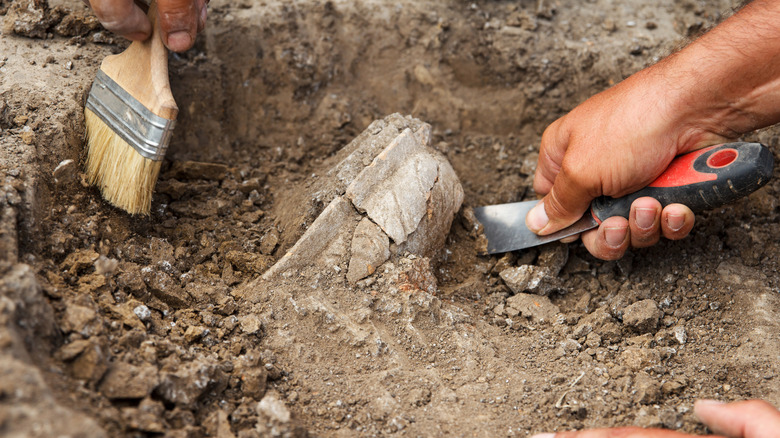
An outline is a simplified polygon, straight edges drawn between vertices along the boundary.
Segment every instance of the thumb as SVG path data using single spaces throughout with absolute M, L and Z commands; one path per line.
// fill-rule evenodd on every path
M 780 412 L 769 403 L 759 400 L 744 401 L 726 404 L 712 400 L 700 400 L 695 403 L 694 408 L 695 415 L 708 427 L 714 432 L 730 438 L 768 438 L 777 437 L 777 431 L 780 431 Z
M 557 175 L 549 193 L 529 212 L 526 218 L 526 224 L 529 229 L 540 235 L 546 235 L 562 229 L 576 222 L 588 209 L 594 197 L 588 188 L 580 183 L 578 179 L 572 178 L 564 166 Z
M 192 47 L 198 28 L 198 21 L 200 12 L 197 8 L 196 2 L 192 0 L 158 0 L 158 10 L 160 27 L 164 44 L 171 50 L 177 52 L 182 52 Z

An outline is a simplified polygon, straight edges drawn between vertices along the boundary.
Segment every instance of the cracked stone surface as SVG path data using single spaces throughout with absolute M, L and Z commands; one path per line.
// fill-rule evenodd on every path
M 387 261 L 390 256 L 389 239 L 382 229 L 368 218 L 364 218 L 360 222 L 355 230 L 352 242 L 351 256 L 347 276 L 348 282 L 353 283 L 374 273 L 377 267 Z
M 347 156 L 327 173 L 327 178 L 317 186 L 313 198 L 319 199 L 330 194 L 333 199 L 289 251 L 263 275 L 263 280 L 270 280 L 277 276 L 291 277 L 301 270 L 311 266 L 343 276 L 352 284 L 374 273 L 376 269 L 392 257 L 405 253 L 429 257 L 441 249 L 454 217 L 463 201 L 463 190 L 455 173 L 447 159 L 429 146 L 431 135 L 430 126 L 415 119 L 402 117 L 395 114 L 373 124 L 345 148 L 348 152 Z

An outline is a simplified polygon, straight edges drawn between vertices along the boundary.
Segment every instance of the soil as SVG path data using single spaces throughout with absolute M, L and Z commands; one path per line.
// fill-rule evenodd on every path
M 779 178 L 740 202 L 699 215 L 689 238 L 630 252 L 621 262 L 596 261 L 578 244 L 557 244 L 502 256 L 478 256 L 469 207 L 535 198 L 531 184 L 541 133 L 548 124 L 590 96 L 654 62 L 733 12 L 734 1 L 413 1 L 212 1 L 208 26 L 192 50 L 170 58 L 171 84 L 181 112 L 148 217 L 130 216 L 108 205 L 84 180 L 83 104 L 100 61 L 128 44 L 102 30 L 80 1 L 17 0 L 0 4 L 4 30 L 0 46 L 0 426 L 3 436 L 306 436 L 527 436 L 533 433 L 598 426 L 639 425 L 705 433 L 691 412 L 694 399 L 763 399 L 780 406 L 780 281 Z M 402 288 L 388 266 L 354 287 L 317 271 L 268 283 L 259 276 L 284 255 L 330 201 L 310 194 L 314 182 L 334 165 L 339 151 L 375 120 L 398 111 L 433 125 L 433 145 L 452 163 L 466 196 L 442 251 L 430 258 L 400 257 L 391 266 L 407 272 Z M 515 294 L 499 273 L 522 264 L 550 270 L 547 287 Z M 780 129 L 771 128 L 749 136 L 779 151 Z

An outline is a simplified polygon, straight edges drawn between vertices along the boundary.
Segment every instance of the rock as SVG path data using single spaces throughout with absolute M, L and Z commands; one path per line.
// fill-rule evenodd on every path
M 279 241 L 279 233 L 275 230 L 272 229 L 262 237 L 259 249 L 262 254 L 269 255 L 273 254 L 274 251 L 278 245 Z
M 249 313 L 238 317 L 238 322 L 242 332 L 249 334 L 258 334 L 261 332 L 263 325 L 262 319 L 257 315 L 253 313 Z
M 573 354 L 578 352 L 582 349 L 582 345 L 574 339 L 566 339 L 560 343 L 560 346 L 566 354 Z
M 151 311 L 146 305 L 140 304 L 142 305 L 138 305 L 133 308 L 133 312 L 137 317 L 139 320 L 144 321 L 148 321 L 151 317 Z
M 262 398 L 266 391 L 266 387 L 268 376 L 267 370 L 260 359 L 260 354 L 256 352 L 250 352 L 241 356 L 234 362 L 235 366 L 233 374 L 238 377 L 241 382 L 241 389 L 245 395 L 257 399 Z
M 75 332 L 80 334 L 85 337 L 89 337 L 102 332 L 102 321 L 98 319 L 96 311 L 90 308 L 72 303 L 66 303 L 66 307 L 61 322 L 61 328 L 67 333 Z
M 661 358 L 660 353 L 653 349 L 637 347 L 628 347 L 620 354 L 620 362 L 630 369 L 637 371 L 659 363 Z
M 59 359 L 65 361 L 70 361 L 76 358 L 80 354 L 87 348 L 92 344 L 89 340 L 81 339 L 64 345 L 59 349 L 55 356 Z
M 661 385 L 658 381 L 654 379 L 648 374 L 644 372 L 640 372 L 635 375 L 633 389 L 635 403 L 648 404 L 652 404 L 659 401 L 661 393 Z
M 429 259 L 422 257 L 421 258 L 407 259 L 402 259 L 399 264 L 396 276 L 394 282 L 399 291 L 423 291 L 434 295 L 438 289 L 438 284 L 432 268 Z
M 454 217 L 463 199 L 463 190 L 451 166 L 442 155 L 430 147 L 430 125 L 395 114 L 373 124 L 339 153 L 339 157 L 347 155 L 321 179 L 311 186 L 316 190 L 307 197 L 327 205 L 290 250 L 261 277 L 264 282 L 279 276 L 290 277 L 310 267 L 312 273 L 336 272 L 341 279 L 349 273 L 349 282 L 357 282 L 388 257 L 386 247 L 392 257 L 407 253 L 428 258 L 437 253 L 443 245 Z M 321 207 L 305 203 L 298 208 L 306 210 L 296 214 L 290 214 L 289 220 L 300 221 L 319 211 Z M 365 222 L 357 228 L 364 219 L 376 224 L 387 237 L 382 237 Z M 394 245 L 384 244 L 386 238 L 393 240 Z M 352 266 L 345 271 L 343 266 Z
M 101 255 L 94 263 L 95 269 L 95 274 L 102 275 L 111 276 L 117 271 L 118 267 L 118 261 L 115 259 L 110 259 L 106 257 Z
M 36 0 L 17 0 L 13 2 L 8 10 L 3 24 L 4 32 L 12 32 L 19 35 L 31 38 L 46 38 L 49 27 L 59 18 L 57 14 L 53 14 L 46 1 Z
M 602 341 L 608 343 L 619 340 L 621 337 L 620 328 L 608 311 L 606 307 L 602 307 L 581 318 L 573 331 L 572 336 L 578 339 L 587 336 L 590 332 L 595 332 L 601 337 Z
M 550 301 L 548 297 L 529 294 L 519 293 L 506 299 L 507 314 L 511 316 L 510 308 L 535 322 L 552 322 L 560 312 L 559 308 Z
M 104 395 L 110 399 L 143 399 L 150 395 L 152 391 L 157 385 L 159 381 L 158 369 L 154 366 L 150 365 L 144 365 L 138 366 L 123 362 L 117 362 L 112 364 L 108 372 L 100 384 L 99 389 Z
M 201 179 L 219 181 L 223 180 L 226 176 L 229 168 L 223 164 L 202 162 L 190 161 L 175 161 L 166 176 L 170 178 L 174 178 L 178 180 L 196 180 Z
M 137 408 L 131 407 L 122 408 L 121 413 L 122 418 L 129 428 L 144 432 L 155 434 L 160 434 L 165 432 L 166 428 L 164 420 L 165 406 L 160 402 L 147 398 L 141 401 Z
M 185 330 L 184 337 L 185 341 L 189 344 L 193 343 L 205 336 L 209 334 L 209 329 L 205 328 L 206 327 L 200 326 L 191 325 Z
M 359 217 L 349 201 L 343 197 L 338 197 L 331 202 L 304 234 L 288 252 L 261 277 L 265 280 L 269 280 L 279 275 L 304 268 L 313 265 L 327 267 L 338 266 L 348 252 L 349 244 Z
M 654 300 L 648 299 L 633 303 L 624 309 L 623 314 L 623 323 L 642 333 L 646 333 L 656 329 L 659 321 L 663 314 Z
M 60 265 L 60 269 L 64 270 L 68 270 L 71 275 L 77 275 L 85 269 L 89 267 L 92 267 L 99 257 L 98 253 L 90 249 L 78 250 L 68 255 L 64 261 Z
M 561 289 L 561 285 L 558 279 L 552 275 L 551 269 L 547 268 L 530 265 L 523 265 L 502 271 L 500 275 L 506 285 L 516 294 L 520 293 L 529 292 L 544 296 L 549 295 L 552 291 Z
M 69 11 L 54 28 L 55 33 L 64 37 L 85 36 L 90 32 L 99 28 L 100 27 L 100 23 L 97 18 L 92 14 L 81 12 Z
M 77 164 L 74 160 L 70 159 L 66 159 L 59 163 L 57 167 L 54 169 L 53 174 L 55 184 L 64 185 L 69 183 L 75 181 L 76 177 L 78 173 L 78 168 Z
M 597 348 L 601 346 L 601 336 L 594 332 L 590 332 L 586 337 L 585 345 L 590 348 Z
M 225 255 L 225 259 L 232 264 L 235 269 L 245 273 L 255 273 L 259 274 L 264 272 L 270 266 L 270 258 L 266 256 L 249 253 L 240 251 L 232 250 Z
M 553 242 L 542 246 L 537 261 L 538 266 L 549 269 L 549 275 L 557 277 L 567 263 L 569 256 L 569 246 L 570 245 L 558 242 Z
M 390 257 L 389 240 L 388 236 L 384 233 L 380 227 L 367 218 L 363 218 L 359 223 L 355 230 L 352 240 L 351 253 L 347 276 L 348 281 L 353 284 L 359 280 L 373 274 L 377 267 L 386 261 Z
M 77 340 L 65 345 L 58 350 L 54 357 L 67 363 L 66 366 L 68 372 L 72 377 L 89 382 L 97 382 L 105 373 L 108 368 L 108 359 L 100 342 L 92 339 L 87 340 Z
M 683 326 L 677 325 L 679 326 L 675 326 L 672 330 L 675 340 L 681 345 L 685 344 L 687 340 L 687 332 L 684 326 Z
M 120 265 L 120 273 L 117 277 L 117 284 L 128 292 L 137 297 L 141 297 L 145 294 L 147 289 L 144 280 L 143 275 L 139 266 L 133 263 L 124 263 Z
M 450 164 L 438 160 L 432 149 L 426 147 L 425 142 L 409 129 L 406 129 L 387 146 L 355 179 L 347 188 L 346 195 L 359 211 L 365 212 L 396 244 L 403 244 L 409 235 L 415 231 L 425 215 L 441 214 L 452 215 L 445 222 L 451 223 L 454 213 L 462 202 L 463 192 L 456 177 L 453 184 L 448 185 L 454 192 L 441 194 L 443 198 L 451 199 L 457 206 L 454 211 L 433 211 L 428 207 L 434 186 L 438 181 L 440 187 L 444 187 L 443 182 L 452 180 L 441 176 L 439 167 L 443 165 L 451 170 Z
M 436 181 L 429 195 L 426 212 L 415 231 L 409 235 L 405 245 L 399 245 L 398 252 L 404 251 L 426 257 L 434 257 L 443 247 L 455 216 L 459 210 L 463 200 L 464 195 L 462 187 L 454 170 L 444 156 L 427 148 L 432 155 L 432 159 L 437 160 L 439 172 Z
M 223 410 L 219 410 L 217 411 L 212 411 L 205 420 L 204 425 L 207 436 L 218 438 L 235 438 L 235 436 L 232 432 L 227 412 Z
M 513 268 L 517 260 L 517 256 L 515 252 L 509 252 L 502 255 L 491 270 L 491 273 L 497 275 L 501 272 L 505 270 Z
M 165 304 L 175 308 L 181 308 L 187 306 L 192 300 L 189 294 L 179 286 L 179 284 L 168 274 L 159 270 L 145 267 L 142 271 L 144 281 L 153 295 Z
M 291 416 L 290 412 L 282 401 L 278 397 L 276 394 L 268 394 L 257 405 L 257 414 L 272 422 L 284 424 L 290 422 Z
M 675 395 L 681 393 L 687 385 L 684 378 L 679 378 L 665 382 L 661 386 L 661 392 L 665 395 Z
M 211 392 L 219 393 L 227 387 L 227 377 L 217 362 L 213 359 L 199 359 L 177 365 L 174 370 L 165 370 L 161 372 L 160 382 L 154 391 L 161 400 L 184 408 L 193 406 L 204 394 Z

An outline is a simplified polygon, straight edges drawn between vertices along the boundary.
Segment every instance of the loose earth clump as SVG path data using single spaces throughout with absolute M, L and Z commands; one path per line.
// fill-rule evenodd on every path
M 481 205 L 533 199 L 532 181 L 541 133 L 548 124 L 590 96 L 665 55 L 730 13 L 737 2 L 625 2 L 521 1 L 431 2 L 409 1 L 212 2 L 208 27 L 191 51 L 170 58 L 171 82 L 182 114 L 147 217 L 130 216 L 109 206 L 83 178 L 83 103 L 101 59 L 127 45 L 101 29 L 80 1 L 17 0 L 1 5 L 3 37 L 0 41 L 0 386 L 0 430 L 5 436 L 49 436 L 66 431 L 73 436 L 186 436 L 519 435 L 574 428 L 636 424 L 703 433 L 691 410 L 695 398 L 762 398 L 780 406 L 780 334 L 778 178 L 745 200 L 697 216 L 697 226 L 687 239 L 633 252 L 619 262 L 596 261 L 578 244 L 557 244 L 501 256 L 478 256 L 479 234 L 470 208 Z M 377 220 L 340 186 L 338 171 L 353 140 L 374 135 L 373 127 L 394 113 L 410 127 L 430 124 L 425 154 L 454 170 L 464 201 L 434 252 L 399 246 L 400 236 L 372 226 Z M 350 242 L 337 252 L 320 252 L 317 263 L 286 265 L 279 263 L 340 195 L 346 213 Z M 775 127 L 750 136 L 778 150 L 780 131 Z M 375 154 L 354 161 L 357 171 L 371 164 Z M 453 182 L 441 200 L 451 200 L 458 191 Z

